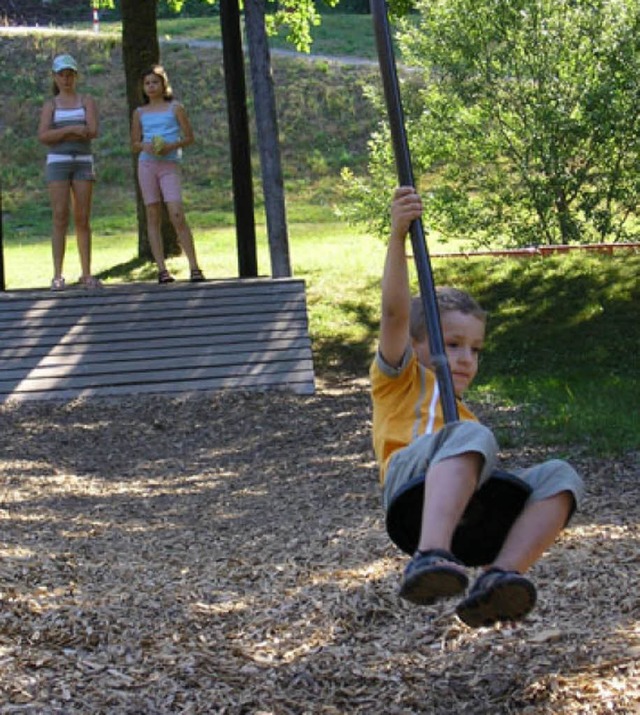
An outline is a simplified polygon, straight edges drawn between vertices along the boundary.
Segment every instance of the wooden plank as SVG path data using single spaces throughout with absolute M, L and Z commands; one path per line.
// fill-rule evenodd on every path
M 118 316 L 124 320 L 129 314 L 160 319 L 174 311 L 184 314 L 205 314 L 244 315 L 250 313 L 257 306 L 264 307 L 271 306 L 273 311 L 296 307 L 304 307 L 304 295 L 275 296 L 271 295 L 256 296 L 249 300 L 224 300 L 200 297 L 197 301 L 179 293 L 173 301 L 140 300 L 112 303 L 90 304 L 81 300 L 74 303 L 66 302 L 45 307 L 41 305 L 26 307 L 20 307 L 0 301 L 0 319 L 3 323 L 2 327 L 10 327 L 11 321 L 15 322 L 28 320 L 31 324 L 36 324 L 38 319 L 57 320 L 63 324 L 83 318 L 88 319 L 97 318 L 101 315 L 110 316 Z
M 115 397 L 139 394 L 171 394 L 180 395 L 213 392 L 226 389 L 254 391 L 283 390 L 302 395 L 314 395 L 314 388 L 309 379 L 309 370 L 304 370 L 299 373 L 272 374 L 264 376 L 248 376 L 236 375 L 212 380 L 184 381 L 177 383 L 145 383 L 121 386 L 107 385 L 90 388 L 23 393 L 12 395 L 11 400 L 18 402 L 49 400 L 58 400 L 63 401 L 80 398 L 99 397 Z
M 229 377 L 262 378 L 276 374 L 288 375 L 293 371 L 307 371 L 312 363 L 307 358 L 288 360 L 282 363 L 274 362 L 262 363 L 258 362 L 229 365 L 225 364 L 213 366 L 208 363 L 199 367 L 191 366 L 187 369 L 180 367 L 143 370 L 134 372 L 108 371 L 103 373 L 69 374 L 34 376 L 29 375 L 23 380 L 0 380 L 0 390 L 10 388 L 14 396 L 22 392 L 62 390 L 68 389 L 95 388 L 104 385 L 113 386 L 149 384 L 169 385 L 184 382 L 192 385 L 199 381 L 212 382 Z
M 79 297 L 88 300 L 117 300 L 124 296 L 129 297 L 138 295 L 167 297 L 173 293 L 183 292 L 192 294 L 207 293 L 213 289 L 217 295 L 261 294 L 275 293 L 298 292 L 304 287 L 304 280 L 296 278 L 263 278 L 231 279 L 210 279 L 203 283 L 192 284 L 187 281 L 177 281 L 172 284 L 160 285 L 154 282 L 121 283 L 107 286 L 104 290 L 86 290 L 78 285 L 69 285 L 65 291 L 55 292 L 43 289 L 20 289 L 4 292 L 0 299 L 13 302 L 39 300 L 74 300 Z
M 234 368 L 239 364 L 248 365 L 257 365 L 300 360 L 308 354 L 306 346 L 299 348 L 282 350 L 248 351 L 232 353 L 212 354 L 200 354 L 186 353 L 182 355 L 167 357 L 157 357 L 150 353 L 146 359 L 134 359 L 114 361 L 106 360 L 89 362 L 81 359 L 74 362 L 50 365 L 37 365 L 28 370 L 29 381 L 49 378 L 58 379 L 66 377 L 72 372 L 73 377 L 114 375 L 144 373 L 146 380 L 152 372 L 161 372 L 165 370 L 176 370 L 189 371 L 193 369 L 225 367 Z M 0 390 L 9 382 L 24 379 L 25 369 L 22 365 L 13 369 L 3 369 L 0 373 Z
M 130 296 L 121 293 L 115 300 L 106 290 L 89 296 L 85 294 L 69 295 L 65 293 L 57 298 L 43 297 L 27 300 L 6 298 L 7 294 L 0 293 L 0 330 L 23 326 L 27 323 L 36 327 L 44 320 L 48 325 L 65 325 L 115 319 L 124 322 L 137 315 L 140 321 L 148 319 L 162 320 L 175 313 L 182 315 L 225 316 L 251 314 L 258 308 L 265 313 L 292 310 L 296 306 L 306 312 L 304 293 L 292 294 L 289 286 L 282 286 L 283 292 L 279 294 L 254 287 L 254 293 L 249 295 L 245 289 L 235 297 L 223 298 L 230 292 L 223 288 L 207 293 L 201 289 L 196 293 L 183 290 L 167 296 L 150 290 L 148 294 L 137 292 Z
M 263 349 L 282 350 L 301 348 L 310 350 L 310 342 L 307 336 L 278 339 L 274 338 L 260 342 L 248 339 L 235 343 L 204 343 L 199 337 L 192 337 L 191 341 L 180 339 L 169 344 L 163 339 L 157 346 L 149 345 L 150 340 L 139 344 L 139 349 L 133 349 L 126 343 L 126 349 L 119 349 L 117 355 L 111 355 L 117 350 L 104 350 L 95 345 L 89 345 L 87 350 L 80 352 L 73 346 L 62 346 L 66 350 L 52 349 L 40 349 L 37 354 L 29 348 L 15 356 L 2 359 L 2 366 L 0 372 L 15 369 L 33 368 L 39 366 L 72 365 L 81 362 L 85 364 L 108 360 L 115 364 L 120 361 L 133 360 L 139 361 L 160 358 L 181 357 L 187 355 L 210 355 L 213 348 L 224 348 L 224 353 L 228 355 L 246 352 L 248 348 L 254 351 Z
M 238 323 L 231 319 L 227 321 L 222 317 L 215 319 L 183 319 L 177 318 L 165 321 L 145 323 L 132 322 L 124 324 L 90 326 L 44 327 L 40 329 L 27 328 L 15 332 L 2 331 L 2 350 L 19 345 L 51 345 L 65 343 L 123 342 L 127 342 L 131 339 L 144 339 L 185 336 L 195 334 L 206 336 L 220 333 L 227 335 L 268 334 L 298 332 L 306 329 L 306 317 L 299 312 L 274 321 L 272 315 L 262 316 L 255 313 L 250 319 Z
M 144 392 L 187 392 L 222 389 L 290 389 L 301 394 L 313 394 L 314 378 L 303 282 L 296 279 L 224 281 L 200 284 L 113 286 L 91 294 L 77 289 L 58 294 L 41 291 L 22 291 L 0 294 L 0 399 L 67 399 L 75 396 L 130 394 Z
M 154 321 L 163 321 L 173 315 L 213 318 L 228 317 L 240 320 L 260 309 L 265 315 L 293 311 L 305 312 L 306 308 L 303 296 L 293 296 L 275 299 L 271 296 L 265 296 L 264 300 L 224 303 L 218 300 L 188 300 L 184 303 L 177 300 L 170 303 L 164 302 L 141 301 L 105 305 L 91 306 L 80 303 L 52 307 L 45 310 L 41 308 L 32 308 L 24 310 L 0 311 L 0 331 L 18 329 L 27 323 L 34 329 L 43 325 L 54 326 L 83 325 L 117 322 L 127 322 L 134 319 L 139 322 Z
M 89 291 L 69 290 L 58 293 L 47 291 L 16 291 L 0 293 L 0 314 L 5 308 L 13 312 L 19 311 L 60 309 L 66 307 L 70 310 L 82 305 L 84 308 L 134 304 L 148 304 L 167 305 L 173 302 L 185 304 L 187 300 L 210 299 L 214 293 L 216 301 L 224 305 L 261 302 L 272 299 L 281 300 L 287 297 L 304 295 L 304 281 L 291 279 L 242 280 L 234 283 L 209 281 L 203 284 L 179 284 L 164 286 L 156 286 L 152 284 L 130 284 L 126 286 L 112 286 L 100 291 Z

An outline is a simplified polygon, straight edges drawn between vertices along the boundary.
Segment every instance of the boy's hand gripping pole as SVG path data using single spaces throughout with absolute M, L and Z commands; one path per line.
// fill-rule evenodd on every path
M 431 362 L 436 374 L 445 423 L 457 421 L 458 413 L 452 378 L 444 346 L 433 276 L 422 223 L 419 218 L 411 224 L 411 239 L 428 333 Z M 401 185 L 415 186 L 410 154 L 406 134 L 397 73 L 385 0 L 370 0 L 379 61 L 399 180 Z

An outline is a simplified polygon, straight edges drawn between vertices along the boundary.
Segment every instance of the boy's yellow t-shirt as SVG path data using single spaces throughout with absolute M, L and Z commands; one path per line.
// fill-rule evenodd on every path
M 444 420 L 436 376 L 434 372 L 420 364 L 413 349 L 408 349 L 400 366 L 394 367 L 387 364 L 378 351 L 371 365 L 370 374 L 373 409 L 373 447 L 380 469 L 380 481 L 383 485 L 389 460 L 394 452 L 408 445 L 419 435 L 436 433 L 444 426 Z M 477 417 L 459 400 L 457 400 L 459 419 L 478 421 Z

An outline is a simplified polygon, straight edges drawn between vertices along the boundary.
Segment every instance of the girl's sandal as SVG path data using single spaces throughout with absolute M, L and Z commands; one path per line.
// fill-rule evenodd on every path
M 79 284 L 84 288 L 88 290 L 92 290 L 99 289 L 103 287 L 101 281 L 97 278 L 91 275 L 85 277 L 80 277 Z
M 192 270 L 191 269 L 190 279 L 190 283 L 196 283 L 203 282 L 206 280 L 204 275 L 201 269 L 197 268 Z
M 164 269 L 158 272 L 158 284 L 166 284 L 174 282 L 174 278 L 167 269 Z

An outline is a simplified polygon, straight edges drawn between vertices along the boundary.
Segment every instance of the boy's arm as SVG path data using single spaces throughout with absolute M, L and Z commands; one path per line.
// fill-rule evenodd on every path
M 407 237 L 412 221 L 418 219 L 422 213 L 422 205 L 420 197 L 413 187 L 404 186 L 396 189 L 391 206 L 391 232 L 387 250 L 382 280 L 382 302 L 379 347 L 382 356 L 389 365 L 396 366 L 400 364 L 410 340 L 409 327 L 411 296 L 405 246 Z

